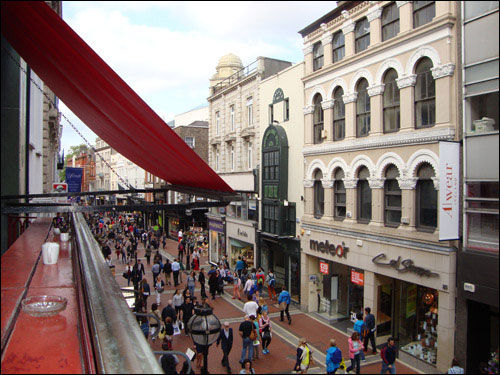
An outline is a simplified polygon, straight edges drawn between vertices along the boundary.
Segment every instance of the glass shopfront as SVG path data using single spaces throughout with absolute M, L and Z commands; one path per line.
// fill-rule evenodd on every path
M 246 262 L 249 269 L 253 268 L 255 267 L 254 252 L 255 252 L 253 244 L 248 243 L 231 238 L 229 238 L 230 251 L 229 258 L 230 268 L 234 269 L 239 256 L 243 256 L 246 257 Z
M 226 253 L 225 238 L 224 223 L 218 220 L 214 220 L 208 219 L 209 235 L 209 261 L 212 262 L 217 263 L 224 254 Z
M 179 218 L 173 218 L 169 217 L 168 220 L 168 234 L 170 238 L 177 239 L 179 229 L 181 229 L 181 224 Z
M 397 338 L 400 350 L 436 366 L 437 356 L 438 290 L 436 290 L 399 280 L 389 279 L 391 281 L 378 286 L 377 337 L 391 335 Z

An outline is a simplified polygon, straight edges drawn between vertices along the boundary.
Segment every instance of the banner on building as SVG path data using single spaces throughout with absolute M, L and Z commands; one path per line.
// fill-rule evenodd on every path
M 329 274 L 329 264 L 325 262 L 320 261 L 319 265 L 320 267 L 320 273 L 327 275 Z
M 459 227 L 459 204 L 460 200 L 459 196 L 460 190 L 460 144 L 456 142 L 439 142 L 439 210 L 439 241 L 450 240 L 456 240 L 460 238 Z
M 351 270 L 351 281 L 352 283 L 357 285 L 362 286 L 364 285 L 364 274 L 362 273 Z
M 82 184 L 83 168 L 66 167 L 66 182 L 68 186 L 68 192 L 70 193 L 75 192 L 79 192 L 78 193 L 82 191 Z M 79 202 L 81 197 L 71 197 L 67 200 Z

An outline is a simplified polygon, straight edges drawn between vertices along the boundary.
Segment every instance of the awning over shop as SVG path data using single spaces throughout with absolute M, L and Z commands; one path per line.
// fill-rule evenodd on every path
M 232 189 L 108 66 L 44 1 L 1 1 L 1 29 L 4 37 L 35 72 L 76 115 L 94 132 L 119 153 L 150 173 L 174 185 L 217 191 L 224 193 L 232 193 Z

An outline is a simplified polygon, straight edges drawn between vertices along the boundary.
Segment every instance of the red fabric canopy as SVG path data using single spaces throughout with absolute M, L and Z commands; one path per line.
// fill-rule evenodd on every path
M 147 171 L 168 182 L 177 185 L 230 193 L 232 189 L 129 87 L 129 86 L 43 1 L 1 1 L 1 29 L 4 36 L 19 54 L 37 74 L 55 93 L 82 121 L 115 150 Z

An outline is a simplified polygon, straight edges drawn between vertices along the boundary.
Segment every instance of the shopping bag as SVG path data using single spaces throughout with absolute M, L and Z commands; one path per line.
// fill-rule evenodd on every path
M 176 336 L 174 335 L 179 335 L 181 334 L 181 330 L 180 330 L 178 325 L 176 324 L 173 325 L 174 331 L 173 335 Z

